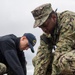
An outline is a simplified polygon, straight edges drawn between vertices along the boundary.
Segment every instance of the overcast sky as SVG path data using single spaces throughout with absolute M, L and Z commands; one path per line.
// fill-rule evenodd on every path
M 34 46 L 35 50 L 35 53 L 33 53 L 35 54 L 31 53 L 30 48 L 27 52 L 26 50 L 25 52 L 27 63 L 27 65 L 28 75 L 33 75 L 33 71 L 34 71 L 33 67 L 32 62 L 31 63 L 33 57 L 36 55 L 37 49 L 39 45 L 40 41 L 39 40 L 40 35 L 42 34 L 42 30 L 38 28 L 33 29 L 35 28 L 33 28 L 34 20 L 33 15 L 32 17 L 31 11 L 37 7 L 38 6 L 42 4 L 49 3 L 53 4 L 52 5 L 52 7 L 55 11 L 55 9 L 58 9 L 58 12 L 61 12 L 65 10 L 75 11 L 75 0 L 0 0 L 0 36 L 8 34 L 14 34 L 18 36 L 21 36 L 25 33 L 30 33 L 30 32 L 34 34 L 35 35 L 37 39 L 37 43 L 35 47 Z

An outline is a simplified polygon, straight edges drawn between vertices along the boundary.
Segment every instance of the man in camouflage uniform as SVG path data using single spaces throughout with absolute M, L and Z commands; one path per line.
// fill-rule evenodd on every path
M 70 11 L 65 11 L 61 13 L 55 13 L 57 12 L 53 10 L 50 3 L 46 3 L 48 4 L 44 4 L 38 7 L 32 11 L 32 14 L 35 20 L 34 28 L 38 27 L 42 29 L 45 32 L 43 33 L 45 34 L 41 35 L 40 40 L 40 48 L 39 46 L 38 51 L 36 55 L 33 60 L 34 70 L 34 75 L 75 75 L 75 45 L 74 47 L 75 43 L 75 13 Z M 52 52 L 53 48 L 56 51 Z M 56 45 L 56 49 L 55 47 Z

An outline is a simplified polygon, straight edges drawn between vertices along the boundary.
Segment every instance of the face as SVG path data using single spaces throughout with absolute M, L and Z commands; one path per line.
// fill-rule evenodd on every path
M 45 23 L 44 21 L 44 24 L 38 27 L 41 28 L 45 33 L 50 34 L 54 28 L 56 24 L 56 18 L 52 17 L 50 19 L 49 17 L 46 21 Z
M 24 36 L 22 36 L 20 40 L 20 47 L 19 45 L 20 49 L 21 50 L 28 50 L 29 46 L 29 44 L 27 38 Z

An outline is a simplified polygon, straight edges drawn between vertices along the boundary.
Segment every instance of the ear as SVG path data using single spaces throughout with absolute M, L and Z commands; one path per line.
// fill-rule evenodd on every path
M 21 39 L 22 41 L 26 39 L 26 36 L 22 36 Z
M 52 18 L 54 22 L 56 22 L 56 18 L 57 19 L 55 14 L 52 14 Z

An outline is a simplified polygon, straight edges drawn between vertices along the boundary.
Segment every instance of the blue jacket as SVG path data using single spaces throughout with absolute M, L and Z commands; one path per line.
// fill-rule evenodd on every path
M 12 34 L 8 35 L 7 35 L 0 37 L 0 62 L 2 62 L 3 63 L 13 71 L 14 75 L 26 75 L 26 63 L 23 51 L 20 51 L 19 46 L 20 38 L 19 38 Z

